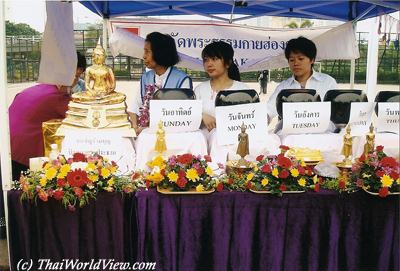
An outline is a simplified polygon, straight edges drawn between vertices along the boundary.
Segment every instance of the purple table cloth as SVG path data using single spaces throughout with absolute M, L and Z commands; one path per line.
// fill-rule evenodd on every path
M 236 192 L 225 192 L 208 195 L 183 195 L 175 196 L 161 195 L 154 191 L 142 191 L 137 193 L 138 241 L 138 261 L 157 261 L 157 270 L 319 270 L 399 270 L 399 196 L 391 196 L 383 199 L 369 195 L 362 191 L 351 194 L 341 194 L 323 191 L 319 193 L 287 194 L 280 198 L 275 196 Z
M 24 201 L 20 201 L 20 191 L 9 191 L 8 195 L 11 265 L 12 270 L 16 270 L 17 263 L 21 259 L 32 259 L 33 263 L 37 263 L 37 259 L 50 259 L 57 261 L 64 259 L 79 259 L 83 261 L 89 261 L 93 259 L 115 259 L 115 261 L 126 261 L 132 259 L 136 253 L 136 234 L 134 234 L 136 227 L 134 196 L 124 196 L 120 194 L 103 192 L 98 195 L 97 200 L 82 208 L 78 208 L 73 212 L 66 210 L 61 203 L 51 199 L 47 202 L 37 201 L 37 205 Z

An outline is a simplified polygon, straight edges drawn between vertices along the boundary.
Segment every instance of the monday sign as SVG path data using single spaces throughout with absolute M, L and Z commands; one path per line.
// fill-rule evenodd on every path
M 216 107 L 216 123 L 217 141 L 218 145 L 226 145 L 237 144 L 238 140 L 238 135 L 241 131 L 241 127 L 244 122 L 246 128 L 246 132 L 249 136 L 249 140 L 256 141 L 263 140 L 268 133 L 267 126 L 267 107 L 265 103 L 253 103 L 251 104 L 247 104 L 231 106 L 224 106 Z
M 202 104 L 200 100 L 150 100 L 150 128 L 156 131 L 159 121 L 162 121 L 165 129 L 168 132 L 188 132 L 198 130 L 200 126 L 202 118 Z
M 330 121 L 331 103 L 329 102 L 314 102 L 310 103 L 283 103 L 283 123 L 282 134 L 295 134 L 318 133 L 322 133 L 326 132 L 329 126 Z

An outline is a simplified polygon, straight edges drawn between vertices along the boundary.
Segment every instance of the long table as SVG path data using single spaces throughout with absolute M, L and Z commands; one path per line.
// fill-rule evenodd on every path
M 157 270 L 400 270 L 399 243 L 399 196 L 390 196 L 383 199 L 369 195 L 362 191 L 350 194 L 331 191 L 311 192 L 299 194 L 286 194 L 282 197 L 255 194 L 248 192 L 222 192 L 209 195 L 162 195 L 153 190 L 136 192 L 136 197 L 123 197 L 119 194 L 101 193 L 96 201 L 85 207 L 72 213 L 53 200 L 47 203 L 38 202 L 37 206 L 19 200 L 19 191 L 9 191 L 11 260 L 14 266 L 22 258 L 47 258 L 58 259 L 75 257 L 83 260 L 103 258 L 113 258 L 119 261 L 148 261 L 157 263 Z

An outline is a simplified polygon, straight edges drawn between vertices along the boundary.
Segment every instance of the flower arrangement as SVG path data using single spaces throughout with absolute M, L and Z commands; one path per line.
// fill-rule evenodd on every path
M 261 155 L 256 158 L 257 163 L 253 173 L 250 173 L 247 177 L 248 182 L 247 187 L 250 189 L 260 191 L 267 191 L 273 194 L 281 195 L 286 191 L 303 191 L 309 188 L 319 192 L 320 186 L 320 178 L 313 172 L 312 168 L 308 166 L 302 161 L 297 160 L 292 157 L 286 157 L 284 153 L 287 148 L 283 149 L 281 147 L 282 153 L 276 156 L 271 156 L 265 157 Z
M 150 122 L 150 117 L 149 113 L 150 101 L 153 98 L 154 92 L 160 88 L 156 85 L 150 84 L 152 85 L 145 85 L 145 94 L 143 98 L 143 104 L 139 109 L 140 115 L 138 121 L 139 126 L 142 127 L 148 127 Z
M 128 174 L 119 174 L 117 171 L 118 167 L 114 161 L 108 161 L 108 159 L 97 154 L 87 155 L 80 153 L 75 153 L 72 158 L 67 159 L 61 155 L 56 159 L 43 165 L 42 169 L 38 171 L 27 171 L 22 173 L 19 180 L 15 185 L 22 190 L 21 199 L 36 200 L 38 198 L 43 201 L 48 201 L 49 197 L 62 202 L 64 206 L 73 211 L 76 205 L 80 207 L 87 205 L 90 199 L 95 199 L 98 192 L 103 190 L 110 192 L 117 191 L 126 193 L 130 193 L 137 190 L 138 187 L 143 186 L 142 177 L 140 173 Z
M 399 161 L 392 157 L 386 155 L 383 150 L 383 146 L 377 146 L 375 150 L 367 155 L 362 154 L 352 167 L 352 172 L 350 176 L 351 181 L 358 187 L 371 192 L 376 193 L 381 197 L 385 197 L 390 193 L 400 192 L 400 180 L 399 176 L 400 172 L 400 165 Z
M 229 190 L 230 191 L 240 191 L 244 192 L 253 187 L 253 185 L 252 181 L 254 177 L 254 172 L 250 171 L 251 172 L 230 172 L 232 173 L 222 175 L 219 179 L 216 180 L 214 185 L 217 191 L 220 192 L 225 188 Z
M 147 164 L 151 170 L 151 172 L 145 176 L 146 184 L 147 188 L 156 186 L 173 191 L 185 191 L 194 190 L 198 192 L 207 191 L 212 189 L 212 185 L 215 175 L 212 169 L 208 164 L 211 160 L 210 156 L 205 156 L 203 157 L 190 154 L 184 154 L 182 155 L 172 155 L 166 160 L 161 156 L 157 156 Z

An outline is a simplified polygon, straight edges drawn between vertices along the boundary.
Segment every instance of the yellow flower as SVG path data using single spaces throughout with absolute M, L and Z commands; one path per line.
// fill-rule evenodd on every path
M 254 175 L 253 173 L 249 173 L 247 176 L 247 181 L 251 181 L 253 179 Z
M 400 184 L 400 178 L 397 178 L 396 183 L 399 184 Z
M 110 170 L 106 168 L 101 168 L 101 172 L 100 175 L 104 178 L 108 178 L 111 174 Z
M 45 172 L 45 176 L 47 180 L 50 180 L 56 177 L 57 173 L 57 170 L 53 167 L 48 168 Z
M 192 168 L 188 169 L 186 172 L 186 176 L 189 180 L 194 181 L 196 181 L 198 178 L 199 180 L 199 178 L 198 174 L 196 170 Z
M 208 166 L 206 169 L 206 173 L 210 176 L 213 176 L 214 174 L 214 173 L 211 167 Z
M 381 180 L 382 186 L 383 187 L 391 187 L 393 182 L 393 179 L 389 176 L 385 174 L 385 175 L 382 176 L 380 182 Z
M 61 179 L 66 177 L 68 174 L 70 170 L 71 169 L 69 164 L 64 164 L 66 165 L 62 165 L 60 168 L 60 171 L 58 175 L 57 174 L 57 178 Z
M 98 175 L 94 174 L 92 175 L 88 175 L 88 179 L 92 181 L 92 182 L 96 182 L 98 179 Z
M 44 167 L 43 167 L 45 170 L 50 168 L 51 167 L 51 163 L 46 163 Z
M 39 182 L 42 187 L 44 187 L 47 183 L 47 179 L 43 177 L 42 177 Z
M 201 184 L 200 184 L 196 186 L 196 190 L 197 192 L 201 192 L 204 191 L 204 186 Z
M 164 178 L 164 177 L 161 173 L 157 172 L 156 173 L 147 175 L 146 178 L 146 179 L 151 181 L 155 184 L 157 184 L 161 182 Z
M 110 187 L 114 185 L 114 180 L 115 179 L 111 178 L 107 181 L 108 186 Z
M 272 175 L 277 178 L 278 178 L 279 174 L 279 170 L 276 168 L 275 167 L 272 171 Z
M 89 162 L 86 167 L 85 170 L 88 171 L 93 171 L 97 169 L 96 165 L 93 163 Z
M 300 176 L 299 175 L 299 171 L 295 168 L 294 168 L 290 170 L 291 175 L 294 177 Z
M 117 170 L 117 167 L 116 166 L 112 166 L 110 170 L 112 174 L 115 174 Z
M 253 171 L 256 172 L 260 169 L 256 166 L 254 166 Z
M 156 157 L 152 159 L 154 160 L 149 161 L 147 164 L 150 168 L 159 167 L 160 169 L 164 169 L 166 165 L 165 166 L 165 161 L 162 156 L 156 156 Z
M 314 175 L 313 180 L 314 185 L 315 184 L 318 183 L 318 176 L 316 175 Z
M 176 182 L 179 176 L 178 175 L 175 171 L 173 171 L 169 173 L 168 174 L 167 176 L 171 182 Z
M 303 187 L 305 186 L 306 182 L 307 181 L 303 178 L 301 178 L 298 180 L 298 184 Z
M 305 164 L 304 160 L 301 159 L 300 161 L 300 165 L 303 167 L 307 166 L 306 165 L 306 162 Z
M 261 182 L 262 186 L 264 186 L 268 185 L 269 181 L 267 178 L 264 178 L 264 180 L 263 178 Z

